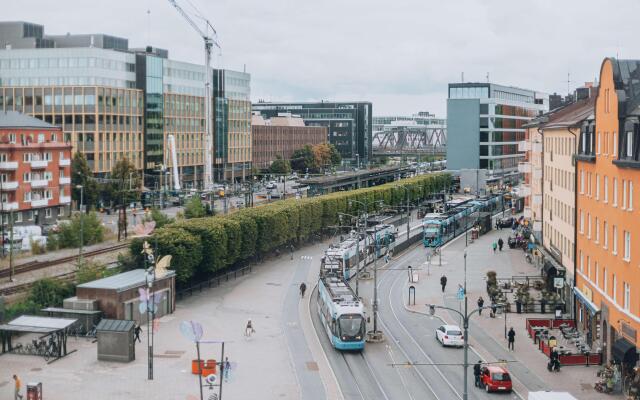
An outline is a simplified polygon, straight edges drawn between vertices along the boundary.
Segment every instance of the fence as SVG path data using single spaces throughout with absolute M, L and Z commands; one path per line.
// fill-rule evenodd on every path
M 221 282 L 228 282 L 233 275 L 233 279 L 237 279 L 238 275 L 243 276 L 247 273 L 251 273 L 254 265 L 250 264 L 245 266 L 213 277 L 204 281 L 199 282 L 193 285 L 186 288 L 182 288 L 176 291 L 176 300 L 184 299 L 183 298 L 188 295 L 192 295 L 194 291 L 200 292 L 206 288 L 210 288 L 220 286 Z

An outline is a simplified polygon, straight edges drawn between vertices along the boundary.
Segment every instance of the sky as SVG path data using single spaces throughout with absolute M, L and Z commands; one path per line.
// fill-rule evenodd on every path
M 640 7 L 639 0 L 390 0 L 175 0 L 191 15 L 201 15 L 210 20 L 217 31 L 222 50 L 214 60 L 214 66 L 247 71 L 252 75 L 252 100 L 282 101 L 342 100 L 373 101 L 373 115 L 410 115 L 419 111 L 429 111 L 446 118 L 447 83 L 464 81 L 492 82 L 550 93 L 564 93 L 597 78 L 603 57 L 640 58 L 640 42 L 636 28 Z M 47 34 L 82 33 L 105 33 L 128 38 L 131 48 L 149 44 L 169 50 L 170 58 L 204 64 L 203 42 L 195 31 L 166 0 L 2 0 L 1 20 L 21 20 L 43 24 Z M 205 27 L 201 19 L 195 17 L 199 27 Z

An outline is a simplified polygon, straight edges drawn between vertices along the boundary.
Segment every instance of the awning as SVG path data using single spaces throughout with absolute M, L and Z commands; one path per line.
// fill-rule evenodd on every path
M 566 274 L 566 269 L 555 259 L 553 257 L 547 250 L 541 247 L 538 247 L 540 250 L 544 258 L 543 271 L 545 275 L 555 277 L 556 275 L 565 276 Z
M 573 287 L 573 291 L 578 301 L 587 307 L 588 310 L 590 311 L 592 315 L 598 313 L 600 310 L 592 301 L 587 298 L 585 294 L 576 287 Z
M 612 350 L 612 355 L 613 359 L 619 362 L 624 363 L 635 365 L 638 359 L 638 356 L 635 345 L 630 342 L 624 338 L 620 338 L 613 343 Z

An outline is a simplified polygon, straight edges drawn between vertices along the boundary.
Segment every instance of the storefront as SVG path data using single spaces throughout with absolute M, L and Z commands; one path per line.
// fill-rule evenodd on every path
M 600 341 L 601 317 L 600 308 L 592 302 L 592 291 L 586 285 L 582 291 L 577 287 L 573 287 L 573 291 L 575 295 L 576 307 L 576 324 L 578 329 L 584 332 L 587 344 L 592 347 L 595 341 Z

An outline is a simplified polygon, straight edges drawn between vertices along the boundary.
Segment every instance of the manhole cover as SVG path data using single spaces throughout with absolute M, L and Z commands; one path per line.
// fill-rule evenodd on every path
M 318 366 L 316 362 L 306 362 L 306 366 L 308 370 L 313 371 L 317 371 L 319 370 Z
M 281 284 L 279 283 L 267 282 L 266 285 L 275 286 L 281 286 Z

